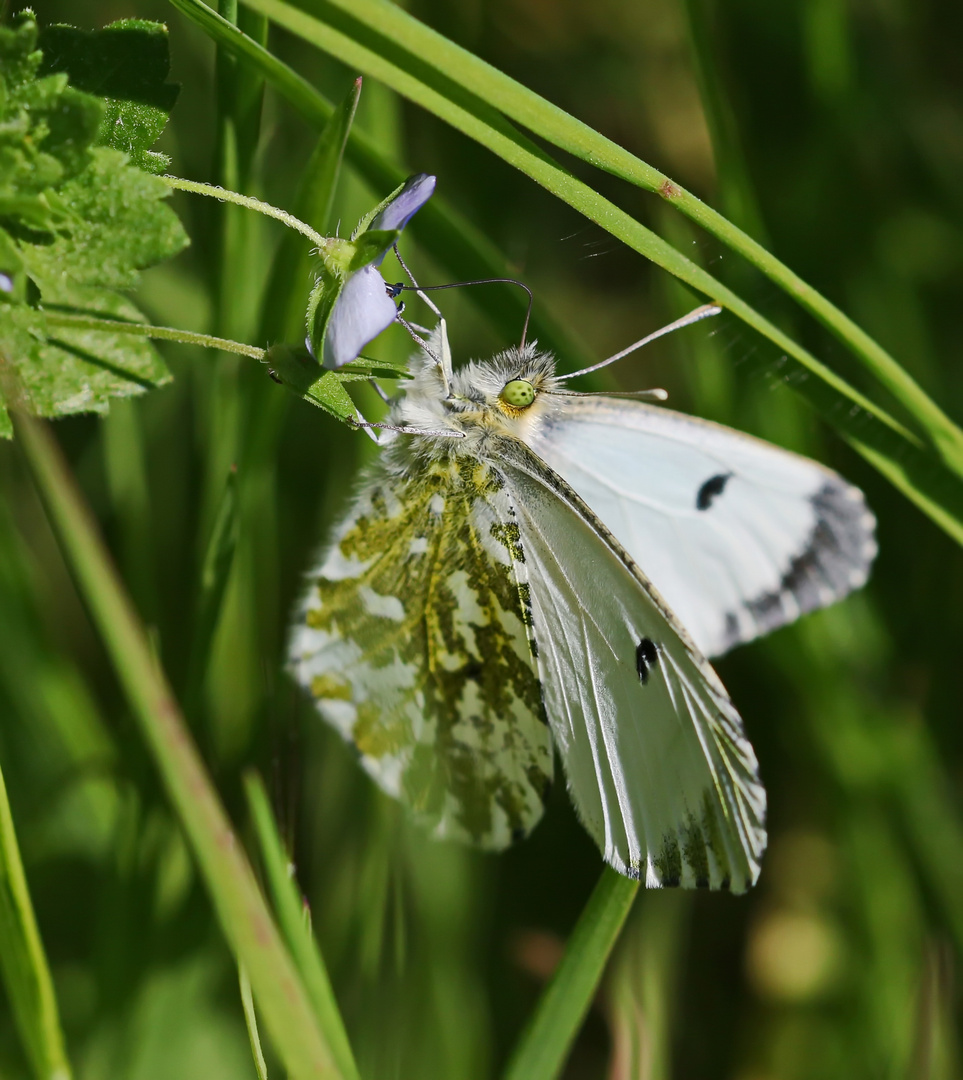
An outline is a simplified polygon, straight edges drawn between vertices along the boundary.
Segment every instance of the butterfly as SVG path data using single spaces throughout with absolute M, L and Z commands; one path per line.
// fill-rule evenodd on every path
M 860 491 L 823 466 L 744 434 L 637 400 L 574 394 L 549 355 L 530 343 L 453 370 L 443 324 L 410 360 L 410 381 L 389 415 L 379 458 L 361 478 L 356 496 L 316 566 L 297 610 L 289 646 L 289 666 L 328 722 L 355 746 L 365 769 L 383 790 L 404 802 L 433 834 L 497 851 L 528 834 L 542 815 L 558 750 L 577 814 L 610 866 L 650 886 L 708 887 L 742 892 L 756 881 L 765 844 L 766 794 L 740 717 L 708 659 L 845 595 L 864 583 L 876 551 L 873 519 Z

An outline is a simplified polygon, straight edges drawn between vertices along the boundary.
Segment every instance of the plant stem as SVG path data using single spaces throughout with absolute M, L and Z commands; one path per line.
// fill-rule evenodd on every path
M 552 1080 L 559 1075 L 600 982 L 606 964 L 639 889 L 639 882 L 625 878 L 610 868 L 606 867 L 575 927 L 562 960 L 519 1041 L 505 1071 L 504 1080 Z
M 219 200 L 239 205 L 280 221 L 287 226 L 301 233 L 319 247 L 325 246 L 326 238 L 291 214 L 272 205 L 252 197 L 243 195 L 218 186 L 188 180 L 168 175 L 161 177 L 171 188 L 215 198 Z
M 263 361 L 267 350 L 232 340 L 170 327 L 161 327 L 150 324 L 98 318 L 55 311 L 48 308 L 43 311 L 48 325 L 109 332 L 173 341 L 183 344 L 215 349 Z

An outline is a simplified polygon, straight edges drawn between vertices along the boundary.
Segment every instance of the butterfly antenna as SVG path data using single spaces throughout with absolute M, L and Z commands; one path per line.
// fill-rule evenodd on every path
M 498 283 L 511 284 L 520 287 L 527 293 L 528 303 L 519 346 L 520 351 L 525 348 L 533 305 L 533 294 L 531 289 L 523 282 L 517 279 L 502 277 L 492 277 L 494 278 L 472 280 L 429 286 L 407 286 L 402 283 L 398 283 L 388 286 L 389 297 L 395 298 L 403 291 L 409 290 L 418 291 L 419 295 L 426 292 L 463 287 Z
M 545 390 L 541 391 L 553 396 L 576 397 L 582 398 L 595 397 L 619 397 L 634 398 L 646 400 L 663 401 L 668 399 L 668 392 L 662 388 L 657 388 L 634 391 L 625 391 L 615 392 L 611 391 L 599 392 L 578 392 L 562 388 L 562 389 Z
M 565 381 L 600 369 L 626 356 L 654 340 L 671 332 L 677 330 L 708 317 L 719 314 L 723 309 L 717 305 L 707 304 L 699 307 L 671 323 L 655 331 L 612 356 L 595 364 L 575 372 L 562 375 L 558 377 L 558 381 Z

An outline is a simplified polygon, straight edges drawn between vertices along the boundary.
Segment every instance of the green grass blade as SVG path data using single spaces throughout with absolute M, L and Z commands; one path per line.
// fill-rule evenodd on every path
M 322 957 L 305 919 L 300 895 L 291 873 L 290 858 L 285 850 L 260 777 L 252 773 L 245 776 L 245 790 L 264 868 L 280 927 L 292 956 L 300 972 L 320 1025 L 328 1040 L 337 1063 L 345 1080 L 358 1080 L 358 1071 Z
M 201 570 L 200 582 L 185 697 L 187 715 L 191 716 L 198 704 L 227 587 L 237 545 L 239 528 L 237 471 L 232 468 L 228 473 Z
M 64 553 L 153 756 L 192 849 L 227 938 L 239 961 L 248 971 L 269 1032 L 282 1059 L 294 1080 L 340 1077 L 331 1052 L 317 1026 L 308 997 L 281 940 L 253 874 L 164 677 L 156 663 L 143 628 L 121 584 L 97 532 L 95 523 L 48 428 L 37 421 L 20 414 L 15 422 L 26 459 L 53 523 Z
M 69 1080 L 71 1073 L 65 1050 L 51 977 L 32 906 L 16 837 L 13 820 L 3 777 L 0 772 L 0 967 L 16 1023 L 34 1074 L 40 1080 Z
M 257 1080 L 268 1080 L 268 1075 L 266 1063 L 260 1041 L 255 1008 L 250 981 L 242 965 L 238 967 L 239 987 L 245 1021 L 255 1065 Z
M 453 102 L 469 94 L 564 151 L 663 198 L 754 265 L 833 333 L 910 414 L 950 468 L 963 476 L 963 433 L 894 359 L 845 314 L 742 230 L 659 171 L 585 124 L 423 24 L 396 5 L 379 0 L 318 0 L 311 8 L 332 27 L 339 25 L 351 36 L 372 41 L 372 48 L 398 72 L 414 74 L 422 86 L 449 84 L 447 92 Z M 266 16 L 289 25 L 300 20 L 291 17 L 292 6 L 277 0 L 243 0 Z M 426 74 L 426 68 L 438 74 L 434 80 Z
M 892 483 L 963 544 L 963 487 L 955 474 L 944 474 L 919 439 L 744 301 L 740 297 L 647 228 L 579 180 L 513 128 L 491 105 L 442 76 L 371 28 L 349 19 L 325 2 L 317 5 L 327 18 L 338 21 L 337 27 L 307 14 L 281 0 L 245 0 L 249 4 L 298 36 L 381 80 L 475 139 L 628 245 L 698 291 L 718 302 L 786 352 L 783 376 L 833 426 L 889 478 Z M 173 0 L 178 4 L 189 2 L 193 8 L 200 0 Z
M 575 927 L 559 967 L 542 997 L 511 1058 L 504 1075 L 505 1080 L 552 1080 L 559 1075 L 601 980 L 607 962 L 639 888 L 639 883 L 623 877 L 610 868 L 606 867 Z

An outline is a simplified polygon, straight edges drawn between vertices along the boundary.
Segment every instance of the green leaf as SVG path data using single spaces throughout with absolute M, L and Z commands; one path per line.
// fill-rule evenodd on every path
M 49 334 L 44 308 L 137 323 L 142 318 L 134 305 L 117 291 L 135 287 L 140 270 L 175 254 L 188 242 L 179 221 L 163 200 L 170 194 L 167 185 L 130 164 L 119 150 L 93 146 L 96 140 L 116 143 L 150 169 L 160 162 L 143 159 L 163 125 L 177 89 L 164 83 L 167 70 L 166 30 L 156 24 L 129 22 L 92 34 L 65 27 L 50 28 L 41 38 L 50 55 L 38 51 L 38 31 L 32 13 L 24 12 L 10 28 L 0 28 L 0 264 L 14 285 L 0 303 L 0 355 L 16 369 L 17 381 L 34 411 L 46 417 L 106 409 L 110 396 L 137 394 L 167 380 L 170 376 L 158 353 L 146 339 L 115 331 L 63 328 Z M 68 84 L 68 74 L 92 89 L 116 96 L 107 102 Z M 11 435 L 10 421 L 0 401 L 0 435 Z
M 158 134 L 177 89 L 164 84 L 167 67 L 166 36 L 155 24 L 127 23 L 93 36 L 65 27 L 54 28 L 42 37 L 55 51 L 46 60 L 37 48 L 38 29 L 31 13 L 25 11 L 10 28 L 0 28 L 0 269 L 11 279 L 12 289 L 0 294 L 0 360 L 14 368 L 20 389 L 36 414 L 47 416 L 106 410 L 110 398 L 143 392 L 170 379 L 167 368 L 148 339 L 119 330 L 49 327 L 46 312 L 58 311 L 135 323 L 143 319 L 136 307 L 118 291 L 136 287 L 140 270 L 175 254 L 188 242 L 178 218 L 164 202 L 170 192 L 167 184 L 130 164 L 120 150 L 93 146 L 107 117 L 115 128 L 123 127 L 127 148 L 140 155 Z M 139 97 L 138 107 L 153 110 L 150 114 L 105 102 L 68 84 L 68 74 L 57 66 L 78 70 L 88 85 Z M 8 417 L 0 400 L 0 437 L 13 434 Z M 85 45 L 98 46 L 85 69 L 80 59 Z M 121 62 L 126 47 L 134 52 Z
M 347 376 L 354 376 L 360 379 L 375 377 L 402 379 L 410 378 L 410 370 L 407 362 L 360 356 L 351 362 L 338 369 L 338 375 L 343 378 Z
M 72 87 L 104 100 L 105 105 L 97 139 L 98 144 L 124 151 L 133 165 L 153 173 L 165 172 L 171 162 L 167 156 L 149 149 L 163 131 L 179 92 L 178 85 L 166 82 L 169 71 L 168 32 L 164 24 L 138 19 L 126 19 L 110 24 L 102 30 L 88 31 L 64 25 L 45 27 L 39 37 L 43 56 L 40 73 L 65 72 Z
M 208 673 L 210 656 L 236 551 L 239 531 L 238 485 L 236 468 L 232 467 L 227 476 L 202 565 L 185 695 L 185 711 L 191 716 L 197 706 L 204 679 Z
M 94 149 L 89 167 L 58 191 L 70 223 L 48 236 L 25 239 L 19 245 L 30 277 L 39 285 L 45 300 L 58 291 L 59 282 L 67 280 L 74 284 L 116 289 L 131 289 L 139 282 L 138 270 L 170 257 L 187 244 L 187 237 L 179 220 L 164 202 L 171 190 L 163 181 L 125 164 L 121 152 L 104 148 Z
M 71 1074 L 66 1055 L 51 978 L 28 890 L 3 777 L 0 772 L 0 965 L 12 1011 L 34 1073 L 38 1080 L 68 1080 Z
M 110 398 L 132 396 L 170 381 L 168 369 L 148 340 L 120 332 L 48 326 L 44 312 L 19 303 L 0 310 L 0 354 L 10 359 L 17 371 L 26 402 L 36 415 L 56 417 L 82 412 L 106 413 Z M 57 295 L 73 310 L 139 322 L 144 318 L 128 298 L 107 290 L 61 287 Z M 0 435 L 10 438 L 12 431 L 6 410 L 0 404 Z
M 0 224 L 5 217 L 32 227 L 46 227 L 56 220 L 56 210 L 49 204 L 47 193 L 65 180 L 83 170 L 89 162 L 90 146 L 96 136 L 104 111 L 103 103 L 68 86 L 67 78 L 63 73 L 37 78 L 42 56 L 36 47 L 38 31 L 31 12 L 24 12 L 15 19 L 12 27 L 0 27 Z
M 170 190 L 162 181 L 128 165 L 118 151 L 103 148 L 93 150 L 88 167 L 61 187 L 57 194 L 65 224 L 52 233 L 19 230 L 19 242 L 7 240 L 21 262 L 22 272 L 39 292 L 41 307 L 15 302 L 0 305 L 0 351 L 15 366 L 32 408 L 40 415 L 54 417 L 79 412 L 105 412 L 111 397 L 136 394 L 167 382 L 170 374 L 155 348 L 147 340 L 124 333 L 59 328 L 48 335 L 43 306 L 99 317 L 138 322 L 143 318 L 132 302 L 115 290 L 132 288 L 138 281 L 138 271 L 176 253 L 187 241 L 180 222 L 163 202 Z M 0 435 L 11 436 L 6 413 L 0 414 Z

